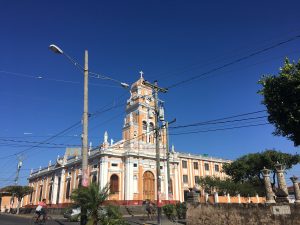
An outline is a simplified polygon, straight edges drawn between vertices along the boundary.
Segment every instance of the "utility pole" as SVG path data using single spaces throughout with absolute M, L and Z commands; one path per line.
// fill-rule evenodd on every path
M 161 225 L 161 198 L 160 200 L 161 194 L 161 183 L 160 164 L 160 158 L 159 139 L 159 129 L 160 131 L 159 124 L 159 118 L 158 99 L 158 92 L 166 93 L 167 91 L 167 89 L 159 87 L 157 81 L 154 81 L 154 84 L 152 84 L 146 81 L 142 81 L 144 85 L 152 88 L 154 92 L 155 112 L 155 129 L 156 149 L 156 172 L 157 180 L 156 184 L 157 188 L 157 224 L 160 225 Z
M 82 143 L 82 187 L 83 187 L 87 188 L 89 183 L 88 168 L 88 52 L 89 51 L 85 50 L 84 71 L 84 108 L 82 122 L 83 122 Z M 86 225 L 87 221 L 87 209 L 82 207 L 81 210 L 81 220 L 80 224 L 82 225 Z
M 18 183 L 20 168 L 21 170 L 23 160 L 21 156 L 18 157 L 18 162 L 16 175 L 15 180 L 15 185 L 19 184 Z
M 88 133 L 88 52 L 89 51 L 85 50 L 84 73 L 84 103 L 83 120 L 83 124 L 82 143 L 82 185 L 83 187 L 87 187 L 89 182 L 88 181 Z
M 22 166 L 22 162 L 23 162 L 22 156 L 18 156 L 18 161 L 16 175 L 14 182 L 15 186 L 16 185 L 18 184 L 19 174 L 20 170 Z M 12 193 L 11 199 L 10 202 L 11 200 L 10 205 L 11 203 L 10 209 L 12 209 L 14 204 L 15 193 Z

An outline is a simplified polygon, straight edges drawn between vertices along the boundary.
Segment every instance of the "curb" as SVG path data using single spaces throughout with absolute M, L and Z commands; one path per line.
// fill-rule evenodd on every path
M 14 214 L 4 213 L 0 213 L 0 215 L 10 216 L 13 217 L 27 218 L 31 218 L 36 214 Z M 53 219 L 57 219 L 61 220 L 64 219 L 62 215 L 53 215 L 49 214 L 49 217 L 50 215 Z

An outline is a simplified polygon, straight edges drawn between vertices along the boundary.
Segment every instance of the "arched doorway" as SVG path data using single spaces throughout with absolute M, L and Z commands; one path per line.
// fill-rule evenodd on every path
M 149 171 L 146 171 L 143 176 L 143 198 L 144 200 L 148 199 L 153 201 L 155 198 L 155 179 L 153 173 Z

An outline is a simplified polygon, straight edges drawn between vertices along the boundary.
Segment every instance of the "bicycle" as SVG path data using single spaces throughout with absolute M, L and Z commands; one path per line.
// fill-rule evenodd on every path
M 144 211 L 145 209 L 145 214 L 143 215 L 143 219 L 146 220 L 146 219 L 150 220 L 148 219 L 152 220 L 157 217 L 157 206 L 153 203 L 147 202 L 145 205 Z
M 35 215 L 31 218 L 30 225 L 43 225 L 50 224 L 52 220 L 53 220 L 51 216 L 46 215 L 45 218 L 45 220 L 41 214 L 40 218 L 38 215 Z

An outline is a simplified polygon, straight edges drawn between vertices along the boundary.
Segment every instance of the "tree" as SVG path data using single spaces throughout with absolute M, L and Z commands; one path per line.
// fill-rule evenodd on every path
M 232 178 L 221 179 L 218 177 L 207 176 L 205 177 L 201 177 L 199 180 L 199 185 L 200 185 L 202 189 L 204 189 L 206 193 L 211 193 L 215 191 L 219 193 L 220 195 L 227 194 L 234 195 L 239 194 L 242 196 L 246 197 L 250 195 L 252 196 L 257 193 L 261 193 L 260 192 L 256 187 L 256 186 L 248 182 L 243 183 L 239 181 L 237 182 L 231 179 Z
M 273 171 L 273 176 L 272 185 L 274 188 L 275 182 L 275 166 L 277 162 L 284 164 L 287 170 L 291 169 L 295 165 L 300 162 L 300 156 L 297 154 L 294 155 L 274 150 L 267 150 L 260 153 L 253 153 L 242 156 L 236 160 L 229 164 L 225 164 L 223 167 L 223 171 L 229 176 L 231 177 L 234 182 L 249 183 L 253 183 L 253 185 L 258 187 L 263 185 L 263 178 L 260 171 L 265 167 Z
M 257 93 L 262 94 L 264 98 L 262 102 L 266 107 L 269 115 L 268 120 L 271 124 L 275 125 L 275 130 L 273 133 L 274 135 L 287 137 L 289 140 L 293 141 L 295 146 L 300 146 L 300 60 L 296 63 L 290 63 L 287 57 L 283 66 L 280 70 L 278 76 L 272 75 L 263 76 L 259 82 L 262 86 L 262 89 Z
M 200 177 L 198 181 L 198 183 L 202 189 L 203 191 L 204 189 L 205 193 L 213 193 L 214 189 L 218 186 L 219 178 L 211 176 L 206 176 L 204 177 Z
M 21 202 L 23 197 L 33 192 L 33 188 L 28 186 L 8 186 L 2 189 L 2 190 L 7 192 L 18 199 L 17 212 L 15 213 L 19 214 L 19 210 Z
M 89 223 L 95 225 L 97 224 L 100 219 L 101 216 L 99 212 L 100 206 L 108 197 L 109 195 L 109 185 L 106 185 L 101 191 L 98 184 L 90 184 L 90 186 L 86 187 L 78 187 L 80 188 L 74 190 L 71 196 L 71 198 L 74 202 L 75 205 L 88 210 L 90 215 L 90 219 Z

